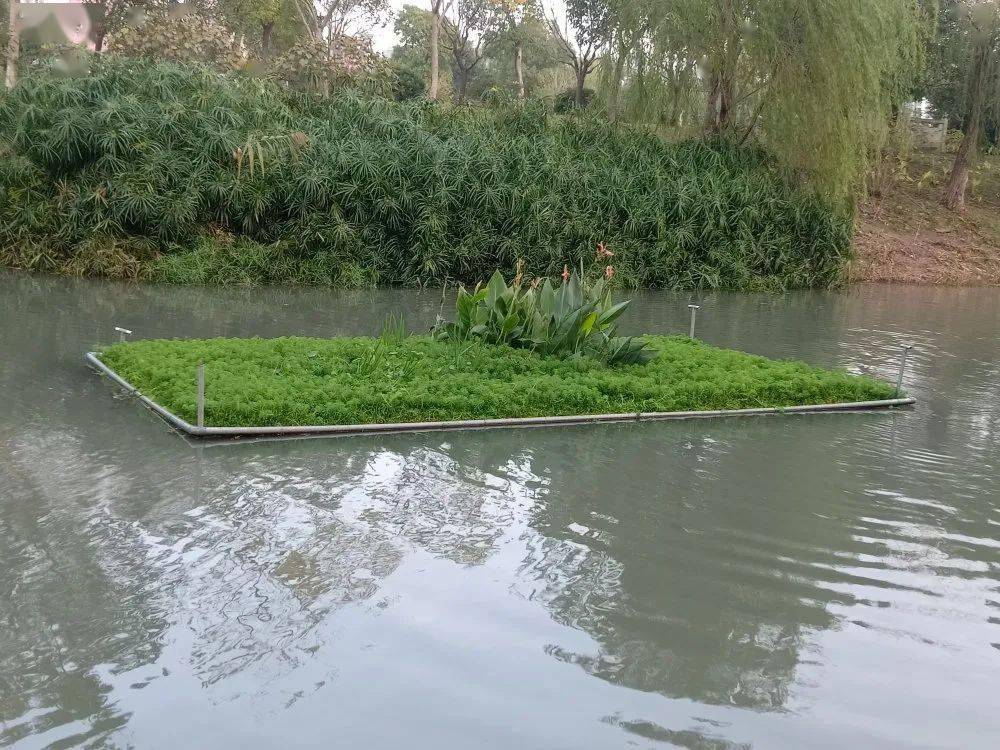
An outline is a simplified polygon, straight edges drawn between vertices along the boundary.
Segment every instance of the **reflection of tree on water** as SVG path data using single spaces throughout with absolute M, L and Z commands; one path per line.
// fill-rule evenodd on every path
M 724 739 L 708 736 L 700 730 L 674 730 L 668 729 L 648 720 L 624 719 L 618 715 L 611 715 L 603 719 L 604 723 L 619 727 L 633 735 L 658 742 L 667 743 L 674 747 L 684 748 L 688 750 L 752 750 L 752 744 L 732 742 Z
M 0 646 L 4 674 L 18 675 L 18 684 L 2 685 L 1 717 L 14 723 L 3 739 L 60 726 L 79 718 L 89 724 L 86 736 L 97 737 L 127 724 L 113 675 L 149 667 L 151 676 L 190 672 L 205 689 L 239 676 L 265 686 L 284 705 L 281 684 L 300 667 L 316 661 L 330 635 L 329 616 L 340 607 L 373 602 L 374 611 L 391 604 L 378 598 L 382 581 L 400 565 L 406 543 L 463 565 L 482 563 L 495 549 L 525 493 L 515 486 L 524 459 L 503 458 L 508 475 L 501 479 L 415 440 L 415 448 L 396 440 L 397 451 L 354 443 L 347 450 L 319 451 L 307 443 L 191 453 L 179 441 L 153 453 L 96 454 L 70 434 L 48 441 L 41 435 L 25 435 L 37 453 L 12 450 L 11 469 L 24 473 L 24 493 L 34 500 L 9 506 L 19 517 L 0 515 L 0 541 L 21 537 L 32 541 L 26 548 L 52 543 L 54 560 L 27 556 L 18 545 L 0 545 L 0 557 L 11 575 L 2 581 L 31 580 L 30 588 L 11 598 L 23 605 L 3 623 L 13 636 Z M 44 684 L 25 685 L 24 673 L 47 672 Z M 49 707 L 43 721 L 27 719 L 31 705 Z M 47 475 L 42 455 L 62 468 L 58 475 Z M 51 501 L 52 515 L 45 517 L 38 504 Z M 72 583 L 62 572 L 74 570 Z
M 172 482 L 149 483 L 149 476 L 177 469 L 152 460 L 136 478 L 132 461 L 103 463 L 72 435 L 25 435 L 4 454 L 5 487 L 31 500 L 3 504 L 0 516 L 0 582 L 15 588 L 0 593 L 13 607 L 1 617 L 0 660 L 0 720 L 9 723 L 0 733 L 3 742 L 83 721 L 73 732 L 74 742 L 100 737 L 123 727 L 128 720 L 113 689 L 116 675 L 146 669 L 141 681 L 178 672 L 191 672 L 204 687 L 244 671 L 264 685 L 310 661 L 327 636 L 319 626 L 334 609 L 376 597 L 380 582 L 398 566 L 402 552 L 376 526 L 347 524 L 314 500 L 317 486 L 301 476 L 257 475 L 206 468 L 199 488 L 175 474 Z M 116 505 L 138 492 L 148 513 L 132 521 Z M 173 509 L 198 496 L 204 502 L 180 515 Z M 191 645 L 188 652 L 166 654 L 177 640 Z M 47 462 L 57 463 L 60 473 L 46 472 Z M 162 517 L 154 508 L 166 501 Z
M 784 704 L 802 648 L 802 629 L 830 627 L 832 620 L 822 604 L 833 597 L 810 580 L 791 558 L 809 549 L 812 541 L 801 542 L 804 515 L 810 523 L 816 518 L 806 508 L 790 512 L 793 521 L 764 510 L 758 496 L 781 495 L 785 482 L 771 478 L 771 467 L 746 466 L 747 456 L 732 445 L 753 443 L 754 424 L 736 421 L 707 432 L 702 425 L 588 427 L 573 431 L 547 430 L 485 433 L 430 449 L 413 437 L 416 448 L 407 449 L 407 437 L 371 453 L 365 467 L 349 472 L 338 500 L 342 517 L 352 524 L 369 524 L 433 554 L 464 564 L 481 564 L 515 533 L 524 552 L 512 592 L 546 605 L 557 621 L 588 633 L 600 644 L 596 653 L 576 653 L 554 643 L 547 652 L 609 682 L 669 695 L 760 708 L 778 708 Z M 717 489 L 744 475 L 755 489 L 737 489 L 729 499 Z M 789 560 L 780 560 L 782 540 L 803 547 L 785 551 Z M 793 491 L 789 504 L 803 500 Z M 530 452 L 523 448 L 530 433 Z
M 495 545 L 528 500 L 518 482 L 524 458 L 504 457 L 503 472 L 491 473 L 452 457 L 446 451 L 427 448 L 424 438 L 416 438 L 412 447 L 401 439 L 390 450 L 373 441 L 368 451 L 353 443 L 348 450 L 318 451 L 308 442 L 258 449 L 251 445 L 205 454 L 200 507 L 160 532 L 161 539 L 146 533 L 147 554 L 157 567 L 146 574 L 183 603 L 184 624 L 196 636 L 190 664 L 205 685 L 248 671 L 262 682 L 273 682 L 296 669 L 323 646 L 328 629 L 321 626 L 339 607 L 377 599 L 381 584 L 402 562 L 407 544 L 463 565 L 482 564 L 495 550 Z M 283 456 L 276 470 L 275 452 Z
M 810 549 L 813 541 L 798 541 L 814 515 L 806 509 L 787 509 L 791 519 L 762 508 L 759 498 L 786 494 L 785 480 L 773 478 L 772 467 L 747 466 L 748 455 L 732 446 L 753 444 L 754 424 L 735 421 L 708 431 L 700 423 L 660 427 L 613 425 L 577 429 L 481 433 L 471 440 L 456 439 L 431 450 L 414 437 L 415 448 L 407 449 L 407 437 L 371 453 L 365 466 L 343 474 L 346 489 L 338 498 L 341 516 L 353 524 L 369 524 L 431 553 L 464 564 L 481 564 L 514 532 L 524 552 L 512 592 L 546 605 L 557 621 L 588 633 L 600 644 L 596 653 L 576 653 L 554 643 L 547 652 L 609 682 L 674 696 L 760 708 L 782 707 L 802 649 L 802 628 L 828 628 L 833 621 L 822 604 L 834 597 L 811 581 L 809 564 L 790 560 Z M 783 542 L 798 545 L 781 560 Z M 793 491 L 787 502 L 798 504 L 803 499 Z M 717 486 L 736 487 L 729 498 Z M 740 488 L 734 478 L 747 478 L 751 484 Z
M 466 565 L 480 564 L 493 553 L 497 542 L 531 503 L 529 493 L 520 485 L 526 459 L 522 456 L 508 454 L 496 457 L 498 466 L 471 461 L 467 451 L 446 445 L 439 450 L 420 447 L 405 454 L 384 450 L 372 454 L 364 471 L 357 479 L 356 489 L 342 499 L 342 510 L 351 517 L 377 526 L 385 531 L 401 537 L 432 554 Z
M 159 589 L 167 588 L 182 604 L 178 617 L 194 636 L 189 665 L 204 686 L 247 671 L 262 684 L 273 683 L 312 659 L 313 654 L 324 645 L 327 634 L 321 624 L 337 609 L 373 599 L 383 579 L 394 571 L 402 559 L 401 549 L 376 526 L 345 522 L 337 516 L 335 506 L 319 500 L 327 494 L 323 479 L 313 479 L 295 467 L 289 475 L 273 469 L 265 475 L 226 471 L 224 462 L 207 470 L 201 493 L 206 502 L 169 527 L 167 537 L 143 540 L 155 568 L 147 573 Z
M 75 541 L 68 529 L 23 529 L 27 539 L 60 539 L 96 572 L 81 592 L 78 608 L 116 611 L 139 627 L 119 629 L 113 620 L 94 618 L 93 639 L 124 631 L 115 651 L 89 651 L 87 640 L 61 645 L 91 683 L 84 692 L 62 676 L 62 692 L 39 698 L 40 705 L 100 704 L 108 690 L 92 673 L 98 662 L 137 667 L 162 661 L 161 648 L 182 630 L 190 634 L 191 648 L 177 655 L 206 688 L 244 674 L 256 684 L 278 685 L 323 651 L 331 614 L 348 604 L 382 607 L 379 590 L 412 546 L 461 565 L 482 565 L 504 544 L 521 551 L 511 592 L 542 604 L 556 621 L 590 634 L 598 646 L 592 651 L 553 642 L 547 653 L 608 682 L 666 695 L 766 709 L 784 706 L 809 629 L 832 627 L 828 603 L 851 598 L 823 584 L 845 580 L 833 567 L 849 542 L 858 509 L 833 502 L 824 485 L 850 490 L 851 484 L 826 451 L 847 445 L 857 425 L 831 416 L 811 436 L 809 424 L 789 421 L 785 432 L 766 421 L 596 426 L 570 430 L 513 431 L 447 436 L 447 443 L 421 436 L 206 449 L 201 487 L 187 477 L 160 488 L 148 478 L 168 475 L 178 453 L 109 460 L 101 467 L 87 451 L 57 456 L 65 486 L 86 487 L 85 476 L 105 477 L 94 495 L 143 506 L 135 519 L 115 506 L 93 521 L 87 509 L 61 511 L 92 526 Z M 27 609 L 78 634 L 77 615 L 32 602 Z M 64 596 L 66 582 L 51 577 L 44 591 L 50 601 Z M 27 490 L 39 496 L 63 497 L 61 486 Z M 12 627 L 24 639 L 34 626 L 22 619 Z M 126 720 L 112 709 L 104 710 L 108 722 Z M 4 715 L 19 716 L 27 709 L 11 705 Z M 101 714 L 94 708 L 81 708 L 81 717 Z M 12 696 L 33 693 L 19 685 Z
M 517 588 L 520 595 L 545 603 L 559 622 L 584 630 L 600 644 L 596 653 L 576 653 L 553 644 L 549 653 L 610 682 L 679 697 L 759 708 L 779 708 L 786 702 L 807 629 L 831 627 L 833 621 L 824 604 L 840 598 L 825 587 L 814 567 L 833 559 L 850 533 L 841 521 L 820 522 L 810 502 L 808 482 L 821 482 L 832 468 L 820 446 L 795 454 L 795 438 L 778 439 L 771 465 L 760 465 L 760 445 L 754 442 L 754 432 L 767 429 L 760 423 L 732 421 L 711 426 L 696 422 L 668 428 L 623 426 L 578 431 L 571 441 L 549 432 L 532 443 L 551 469 L 550 488 L 535 510 Z M 782 453 L 816 467 L 811 477 L 794 479 L 782 471 Z

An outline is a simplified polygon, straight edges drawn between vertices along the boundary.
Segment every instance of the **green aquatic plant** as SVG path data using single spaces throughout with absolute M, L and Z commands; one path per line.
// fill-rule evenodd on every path
M 612 365 L 645 363 L 656 355 L 639 337 L 617 337 L 615 322 L 629 306 L 630 301 L 612 302 L 610 274 L 592 281 L 565 268 L 563 283 L 554 287 L 548 278 L 531 284 L 523 284 L 523 264 L 519 262 L 517 274 L 509 286 L 498 269 L 486 285 L 470 291 L 460 287 L 457 298 L 455 322 L 438 322 L 434 332 L 438 339 L 477 339 L 489 344 L 531 349 L 543 355 L 566 356 L 590 355 Z M 601 242 L 598 246 L 598 256 L 608 252 Z
M 408 336 L 394 343 L 381 338 L 150 340 L 114 344 L 99 354 L 101 360 L 147 396 L 192 423 L 196 413 L 196 372 L 199 364 L 206 364 L 206 422 L 215 426 L 351 424 L 585 414 L 776 407 L 893 398 L 892 384 L 790 361 L 779 361 L 714 347 L 683 337 L 646 337 L 644 342 L 658 354 L 648 364 L 608 367 L 590 357 L 564 358 L 542 356 L 532 350 L 490 345 L 475 339 L 438 340 L 425 336 Z

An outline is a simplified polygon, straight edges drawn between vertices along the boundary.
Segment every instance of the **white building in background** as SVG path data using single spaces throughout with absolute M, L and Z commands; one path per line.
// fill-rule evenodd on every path
M 930 109 L 926 100 L 905 105 L 903 109 L 903 116 L 907 123 L 914 145 L 919 148 L 942 149 L 946 146 L 949 122 L 948 117 L 936 118 L 931 115 Z

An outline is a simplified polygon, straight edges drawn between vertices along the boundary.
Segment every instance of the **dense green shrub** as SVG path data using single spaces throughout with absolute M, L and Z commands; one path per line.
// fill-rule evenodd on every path
M 392 97 L 397 101 L 408 101 L 424 96 L 427 86 L 422 72 L 408 65 L 395 61 L 390 65 L 394 77 L 391 84 Z
M 268 73 L 293 87 L 323 95 L 339 89 L 352 88 L 386 95 L 391 91 L 394 75 L 388 62 L 372 50 L 369 43 L 357 38 L 337 33 L 331 38 L 323 40 L 308 38 L 299 41 L 272 61 Z
M 404 103 L 339 93 L 328 99 L 290 91 L 258 78 L 180 65 L 108 58 L 93 61 L 90 76 L 71 78 L 44 69 L 25 76 L 13 91 L 0 95 L 0 263 L 38 269 L 87 271 L 93 264 L 81 255 L 103 251 L 101 266 L 109 274 L 184 278 L 183 258 L 197 263 L 190 277 L 224 282 L 239 254 L 265 256 L 289 278 L 395 283 L 482 279 L 496 267 L 512 273 L 517 258 L 525 259 L 530 275 L 552 275 L 592 254 L 599 240 L 615 251 L 616 277 L 633 286 L 742 288 L 825 285 L 837 280 L 848 252 L 850 223 L 809 192 L 791 185 L 766 154 L 722 144 L 666 143 L 653 136 L 594 121 L 569 121 L 547 115 L 541 105 L 451 108 L 423 101 Z M 114 254 L 128 260 L 117 273 Z
M 583 103 L 582 107 L 577 107 L 576 92 L 576 88 L 571 88 L 563 91 L 555 96 L 553 103 L 553 108 L 556 114 L 566 114 L 579 109 L 587 109 L 593 101 L 595 96 L 595 90 L 588 88 L 583 89 Z

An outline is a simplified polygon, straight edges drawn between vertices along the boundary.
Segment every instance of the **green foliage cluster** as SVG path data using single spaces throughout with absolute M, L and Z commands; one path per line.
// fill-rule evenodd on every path
M 425 337 L 385 336 L 381 338 L 150 340 L 112 345 L 100 355 L 101 360 L 149 397 L 190 422 L 196 417 L 196 366 L 206 363 L 206 424 L 217 426 L 352 424 L 630 412 L 774 407 L 892 398 L 892 385 L 842 372 L 823 370 L 793 361 L 776 361 L 735 351 L 715 348 L 683 337 L 646 337 L 659 356 L 648 364 L 610 368 L 590 358 L 562 359 L 504 346 L 438 341 Z
M 486 286 L 469 291 L 460 287 L 456 303 L 457 319 L 451 323 L 439 322 L 435 329 L 437 339 L 465 341 L 476 339 L 489 344 L 531 349 L 543 355 L 568 356 L 591 356 L 610 365 L 644 363 L 656 356 L 639 338 L 617 336 L 615 322 L 629 306 L 630 301 L 614 303 L 606 277 L 590 282 L 573 272 L 558 287 L 554 287 L 549 279 L 525 286 L 520 270 L 510 286 L 496 270 Z
M 70 78 L 45 68 L 25 77 L 0 99 L 0 263 L 41 270 L 89 267 L 82 255 L 105 247 L 130 258 L 138 276 L 184 277 L 181 260 L 187 257 L 216 281 L 224 264 L 205 245 L 217 246 L 224 257 L 234 251 L 268 254 L 292 270 L 311 264 L 321 278 L 360 277 L 366 282 L 400 284 L 483 279 L 487 268 L 512 272 L 517 258 L 525 259 L 530 275 L 551 276 L 590 254 L 600 240 L 615 250 L 618 277 L 626 286 L 737 288 L 817 286 L 837 282 L 849 251 L 850 219 L 834 212 L 813 193 L 794 185 L 766 153 L 721 143 L 687 142 L 670 145 L 653 136 L 587 118 L 571 121 L 549 115 L 540 107 L 455 108 L 424 102 L 403 103 L 340 93 L 327 99 L 283 89 L 265 80 L 171 63 L 104 57 L 92 61 L 90 75 Z
M 163 12 L 152 14 L 142 21 L 127 25 L 111 37 L 108 51 L 125 56 L 210 64 L 223 70 L 235 69 L 242 63 L 242 55 L 231 31 L 210 16 L 194 13 Z
M 288 252 L 284 243 L 259 243 L 245 237 L 219 236 L 199 238 L 192 247 L 157 255 L 147 262 L 118 266 L 133 273 L 114 274 L 111 267 L 107 273 L 97 273 L 76 267 L 65 269 L 72 275 L 97 275 L 130 278 L 140 278 L 151 281 L 185 284 L 236 284 L 249 286 L 287 284 L 359 288 L 374 287 L 378 280 L 372 269 L 344 259 L 336 253 L 323 250 L 303 256 Z M 76 257 L 102 257 L 93 252 L 79 253 Z

